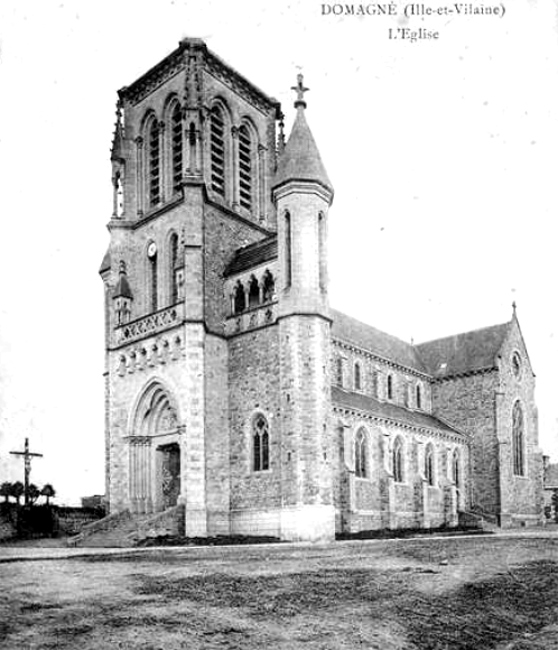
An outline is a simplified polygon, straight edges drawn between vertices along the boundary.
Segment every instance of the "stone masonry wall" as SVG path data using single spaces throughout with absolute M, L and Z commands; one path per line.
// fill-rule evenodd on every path
M 468 433 L 471 438 L 471 464 L 469 470 L 472 489 L 471 495 L 472 505 L 490 516 L 496 516 L 500 510 L 498 444 L 496 431 L 495 418 L 496 392 L 498 388 L 498 377 L 496 371 L 492 371 L 454 378 L 432 384 L 433 412 Z
M 229 340 L 229 391 L 230 407 L 229 416 L 231 441 L 230 446 L 231 478 L 231 514 L 234 520 L 242 517 L 242 511 L 254 510 L 258 513 L 279 508 L 281 504 L 281 432 L 279 420 L 279 352 L 278 327 L 273 325 L 268 327 L 239 335 Z M 269 455 L 269 470 L 254 472 L 252 461 L 252 423 L 256 413 L 262 413 L 268 421 L 270 438 Z M 278 535 L 277 520 L 272 517 L 266 525 L 257 513 L 250 521 L 250 526 L 261 534 Z
M 373 358 L 348 345 L 333 340 L 331 364 L 331 373 L 332 381 L 335 385 L 339 385 L 337 360 L 342 358 L 342 387 L 347 390 L 359 392 L 383 400 L 387 400 L 387 377 L 391 374 L 393 394 L 391 401 L 396 404 L 411 408 L 419 408 L 417 401 L 417 386 L 420 386 L 420 410 L 430 413 L 431 407 L 430 382 L 425 378 Z M 361 387 L 359 391 L 355 386 L 355 364 L 358 360 L 361 370 Z
M 224 333 L 224 321 L 230 314 L 230 297 L 225 295 L 223 275 L 224 269 L 236 250 L 264 238 L 264 233 L 248 224 L 221 213 L 217 208 L 206 206 L 204 216 L 204 315 L 207 326 L 210 330 L 222 334 Z
M 543 514 L 543 477 L 542 454 L 539 448 L 537 413 L 535 398 L 535 379 L 528 355 L 517 321 L 514 319 L 511 324 L 509 334 L 500 352 L 499 364 L 499 390 L 496 413 L 500 456 L 500 467 L 502 518 L 502 525 L 524 525 L 541 523 Z M 512 410 L 517 400 L 521 404 L 524 420 L 524 475 L 516 475 L 513 470 L 512 419 Z M 520 368 L 518 375 L 513 370 L 512 355 L 519 354 Z
M 386 528 L 434 527 L 444 525 L 456 525 L 456 511 L 448 512 L 447 495 L 458 487 L 463 496 L 469 489 L 463 472 L 468 462 L 467 442 L 462 436 L 442 431 L 412 431 L 394 424 L 378 423 L 360 413 L 334 409 L 334 431 L 337 437 L 338 469 L 334 478 L 334 500 L 337 514 L 336 519 L 337 532 L 354 532 Z M 365 433 L 367 461 L 365 477 L 357 477 L 355 473 L 355 440 L 360 429 Z M 393 476 L 393 447 L 397 437 L 403 442 L 403 482 L 395 482 Z M 425 449 L 429 444 L 434 449 L 434 486 L 427 485 L 424 467 Z M 453 484 L 449 462 L 455 449 L 459 451 L 461 475 L 459 487 Z
M 230 519 L 229 514 L 231 469 L 230 450 L 228 375 L 228 343 L 219 337 L 207 335 L 206 340 L 205 371 L 205 403 L 206 413 L 205 417 L 206 467 L 206 500 L 208 515 L 208 535 L 226 535 L 230 533 Z

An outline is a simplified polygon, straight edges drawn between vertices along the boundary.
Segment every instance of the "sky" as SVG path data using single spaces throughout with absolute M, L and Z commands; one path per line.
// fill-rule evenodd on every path
M 292 90 L 298 72 L 304 72 L 308 119 L 336 193 L 329 220 L 330 299 L 332 306 L 405 340 L 419 342 L 510 320 L 514 300 L 536 377 L 541 448 L 558 462 L 558 401 L 555 397 L 558 352 L 556 246 L 558 119 L 558 10 L 556 0 L 507 0 L 504 17 L 455 15 L 403 18 L 404 2 L 395 2 L 397 16 L 335 15 L 333 5 L 313 0 L 276 1 L 228 0 L 85 1 L 3 0 L 0 4 L 0 189 L 3 248 L 0 269 L 0 481 L 22 479 L 22 462 L 8 453 L 22 448 L 25 436 L 43 457 L 33 462 L 32 482 L 54 484 L 60 503 L 77 503 L 80 496 L 104 492 L 103 291 L 98 269 L 109 240 L 106 228 L 112 209 L 110 151 L 117 89 L 129 84 L 173 50 L 184 36 L 204 38 L 209 48 L 283 105 L 288 130 L 294 115 Z M 439 38 L 416 41 L 389 37 L 405 27 L 438 32 Z M 431 0 L 429 7 L 447 6 L 441 0 Z

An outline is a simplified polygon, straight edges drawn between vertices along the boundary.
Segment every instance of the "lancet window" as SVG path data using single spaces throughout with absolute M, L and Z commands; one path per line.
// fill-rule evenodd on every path
M 253 160 L 254 154 L 252 137 L 250 131 L 244 123 L 238 130 L 238 159 L 239 187 L 239 196 L 240 206 L 251 211 L 253 204 L 253 193 L 254 189 L 253 172 Z
M 336 382 L 339 387 L 343 387 L 343 360 L 341 357 L 337 357 L 336 362 Z
M 285 229 L 285 285 L 287 288 L 291 286 L 292 280 L 292 242 L 291 219 L 290 213 L 286 212 L 284 217 Z
M 246 299 L 245 290 L 243 285 L 239 280 L 234 288 L 233 299 L 233 308 L 234 314 L 240 314 L 245 310 L 246 306 Z
M 156 119 L 152 118 L 148 125 L 147 136 L 147 155 L 148 177 L 148 189 L 149 207 L 154 207 L 158 205 L 161 199 L 161 156 L 160 147 L 159 126 Z
M 354 365 L 354 388 L 356 391 L 360 391 L 362 387 L 361 372 L 361 367 L 359 362 L 357 361 Z
M 399 437 L 395 439 L 393 450 L 393 476 L 395 482 L 404 482 L 404 466 L 403 449 L 403 445 L 401 440 Z
M 455 485 L 459 488 L 461 479 L 460 472 L 460 462 L 459 453 L 457 449 L 455 449 L 452 456 L 452 480 Z
M 225 193 L 226 150 L 225 135 L 225 122 L 222 109 L 218 106 L 214 106 L 211 111 L 210 116 L 210 167 L 211 189 L 216 193 L 224 197 Z
M 355 475 L 360 478 L 367 478 L 368 476 L 367 440 L 365 431 L 361 428 L 357 432 L 355 440 Z
M 182 183 L 183 165 L 183 128 L 182 111 L 179 104 L 175 103 L 171 113 L 171 153 L 172 185 L 172 194 L 178 193 Z
M 260 292 L 258 280 L 252 275 L 249 282 L 248 289 L 248 304 L 249 308 L 258 307 L 260 300 Z
M 433 486 L 435 481 L 434 454 L 434 450 L 432 445 L 428 444 L 425 451 L 425 457 L 424 461 L 425 465 L 424 470 L 425 477 L 428 485 Z
M 149 279 L 150 301 L 150 310 L 153 312 L 157 311 L 158 307 L 158 279 L 157 256 L 157 252 L 153 252 L 149 256 L 148 262 L 149 266 Z
M 268 269 L 263 276 L 263 280 L 262 295 L 264 303 L 269 302 L 273 300 L 275 287 L 275 282 L 273 276 Z
M 269 470 L 269 428 L 267 420 L 263 415 L 259 414 L 254 418 L 252 430 L 253 454 L 253 470 L 258 471 Z
M 512 441 L 513 463 L 513 470 L 515 475 L 520 476 L 524 476 L 525 472 L 524 455 L 524 421 L 523 412 L 520 403 L 516 402 L 514 405 L 512 413 Z
M 174 232 L 170 238 L 169 274 L 170 278 L 170 304 L 175 304 L 178 300 L 178 284 L 177 269 L 179 264 L 178 247 L 178 235 Z
M 392 375 L 388 375 L 387 380 L 387 398 L 390 400 L 394 399 L 393 398 L 393 377 Z

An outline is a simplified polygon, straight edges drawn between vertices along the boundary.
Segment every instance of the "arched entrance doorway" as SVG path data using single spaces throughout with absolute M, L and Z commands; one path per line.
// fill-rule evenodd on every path
M 132 421 L 129 443 L 129 500 L 132 513 L 148 513 L 161 511 L 177 504 L 181 487 L 180 440 L 179 422 L 176 405 L 165 387 L 159 381 L 153 381 L 143 391 L 137 403 Z

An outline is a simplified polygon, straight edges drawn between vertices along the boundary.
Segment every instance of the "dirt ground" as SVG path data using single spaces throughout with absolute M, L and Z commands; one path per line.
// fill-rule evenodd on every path
M 558 537 L 536 538 L 528 535 L 514 538 L 490 537 L 352 542 L 339 542 L 325 546 L 284 545 L 228 548 L 153 549 L 123 555 L 0 563 L 0 648 L 12 650 L 49 649 L 95 650 L 105 648 L 155 650 L 195 649 L 287 650 L 305 649 L 452 650 L 558 650 Z

